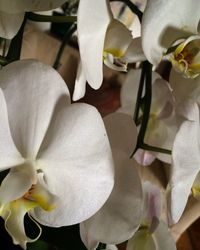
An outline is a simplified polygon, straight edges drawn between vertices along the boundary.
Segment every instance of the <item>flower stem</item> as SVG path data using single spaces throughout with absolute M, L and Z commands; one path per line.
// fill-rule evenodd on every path
M 20 29 L 16 35 L 12 40 L 10 44 L 8 52 L 6 58 L 7 62 L 9 63 L 20 59 L 22 45 L 24 29 L 27 19 L 27 15 L 26 13 L 22 24 L 20 28 Z
M 134 14 L 137 15 L 137 16 L 141 23 L 143 14 L 139 9 L 134 3 L 129 0 L 110 0 L 110 2 L 117 1 L 123 2 L 123 3 L 127 5 Z
M 150 151 L 162 153 L 167 154 L 172 154 L 171 150 L 166 149 L 153 146 L 144 143 L 145 134 L 147 129 L 151 106 L 152 90 L 152 66 L 149 62 L 145 61 L 146 62 L 143 62 L 141 75 L 139 88 L 138 90 L 136 107 L 134 115 L 134 120 L 137 125 L 139 121 L 138 119 L 139 113 L 142 104 L 143 106 L 143 116 L 139 118 L 141 123 L 140 131 L 139 131 L 136 148 L 135 149 L 131 155 L 130 158 L 132 158 L 135 153 L 139 148 Z M 142 97 L 143 89 L 145 85 L 145 93 L 144 97 Z
M 142 101 L 142 94 L 144 86 L 145 77 L 146 71 L 146 67 L 144 62 L 142 65 L 142 71 L 141 73 L 139 86 L 137 96 L 136 104 L 134 113 L 133 118 L 136 124 L 138 124 L 138 118 L 141 105 Z
M 72 22 L 72 23 L 77 21 L 77 16 L 53 16 L 37 14 L 36 13 L 28 12 L 27 17 L 29 20 L 39 22 L 44 22 L 61 23 L 68 23 Z
M 156 152 L 167 154 L 171 155 L 172 153 L 172 151 L 167 149 L 157 147 L 151 146 L 147 144 L 144 143 L 140 145 L 140 149 L 141 148 L 145 150 Z
M 146 131 L 150 114 L 151 103 L 152 93 L 152 66 L 149 62 L 145 61 L 144 64 L 144 71 L 146 72 L 145 77 L 145 94 L 143 100 L 144 108 L 144 112 L 142 121 L 140 129 L 138 136 L 138 140 L 137 145 L 139 147 L 143 144 Z
M 67 43 L 73 34 L 76 30 L 77 29 L 77 25 L 75 24 L 73 24 L 66 33 L 63 39 L 60 47 L 56 57 L 55 61 L 53 65 L 53 68 L 58 69 L 60 65 L 60 60 L 63 53 L 65 47 Z

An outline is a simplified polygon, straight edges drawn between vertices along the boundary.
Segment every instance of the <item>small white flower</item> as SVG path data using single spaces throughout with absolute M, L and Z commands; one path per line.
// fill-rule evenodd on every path
M 200 10 L 200 2 L 197 0 L 189 1 L 191 0 L 184 0 L 180 2 L 176 0 L 166 1 L 152 0 L 147 2 L 146 8 L 144 12 L 142 23 L 142 43 L 144 52 L 147 58 L 152 64 L 157 65 L 163 57 L 171 61 L 175 69 L 183 74 L 186 78 L 194 78 L 200 74 L 200 37 L 198 27 L 200 18 L 197 10 Z M 166 57 L 166 51 L 168 55 Z
M 177 120 L 173 110 L 173 97 L 168 82 L 161 78 L 161 76 L 155 72 L 152 72 L 152 99 L 150 115 L 147 130 L 145 134 L 144 142 L 152 146 L 168 149 L 170 150 L 172 148 L 173 142 L 177 129 Z M 129 114 L 129 115 L 133 116 L 135 108 L 137 98 L 137 94 L 140 80 L 141 70 L 130 70 L 122 87 L 121 92 L 121 108 L 117 111 Z M 140 164 L 145 165 L 149 165 L 157 158 L 165 162 L 170 163 L 171 161 L 171 156 L 169 155 L 153 152 L 148 151 L 139 149 L 135 154 L 135 158 Z M 141 119 L 144 113 L 140 112 Z
M 84 96 L 87 81 L 92 88 L 97 89 L 101 86 L 103 79 L 103 62 L 109 67 L 115 70 L 126 71 L 127 63 L 143 60 L 145 58 L 142 50 L 140 38 L 133 39 L 130 30 L 122 23 L 116 19 L 114 19 L 111 10 L 109 0 L 81 0 L 79 4 L 78 13 L 78 38 L 80 54 L 81 59 L 77 75 L 73 97 L 74 102 Z

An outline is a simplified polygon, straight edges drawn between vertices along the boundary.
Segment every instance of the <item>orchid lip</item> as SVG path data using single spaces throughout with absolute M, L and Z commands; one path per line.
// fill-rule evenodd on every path
M 4 219 L 5 223 L 5 227 L 8 232 L 12 238 L 14 244 L 20 244 L 22 248 L 26 249 L 26 242 L 33 242 L 38 239 L 41 233 L 41 229 L 38 223 L 32 218 L 31 218 L 38 227 L 39 229 L 39 234 L 35 239 L 31 239 L 27 237 L 24 229 L 24 218 L 25 214 L 37 207 L 49 212 L 56 208 L 57 197 L 49 191 L 44 180 L 44 174 L 41 169 L 36 169 L 36 165 L 35 161 L 27 160 L 24 165 L 19 166 L 11 170 L 10 174 L 17 177 L 18 181 L 23 179 L 18 178 L 21 176 L 26 183 L 28 179 L 31 186 L 26 185 L 28 190 L 21 197 L 15 196 L 16 198 L 4 201 L 0 206 L 0 216 Z M 2 185 L 3 190 L 5 189 L 5 185 L 9 186 L 9 179 L 10 178 L 6 177 Z
M 112 54 L 105 51 L 104 50 L 103 56 L 103 60 L 105 65 L 110 68 L 114 70 L 119 71 L 126 72 L 127 70 L 127 63 L 122 61 L 120 58 L 121 57 L 114 57 L 116 56 Z
M 196 35 L 194 35 L 184 40 L 182 39 L 175 42 L 168 50 L 169 52 L 171 47 L 173 49 L 169 55 L 169 59 L 174 67 L 176 71 L 182 73 L 185 78 L 196 78 L 200 73 L 200 36 Z

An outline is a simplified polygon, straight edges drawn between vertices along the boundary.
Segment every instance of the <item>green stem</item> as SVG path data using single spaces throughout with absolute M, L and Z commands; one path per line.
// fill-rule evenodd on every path
M 132 2 L 129 0 L 110 0 L 110 2 L 117 1 L 119 1 L 125 3 L 135 15 L 137 15 L 141 23 L 142 20 L 142 16 L 143 16 L 142 10 L 141 12 L 138 7 Z
M 139 148 L 142 143 L 143 145 L 145 134 L 147 129 L 150 113 L 151 106 L 152 90 L 152 66 L 149 62 L 145 61 L 144 64 L 144 69 L 146 73 L 145 80 L 145 95 L 143 99 L 144 107 L 144 112 L 141 127 L 138 136 L 138 146 Z
M 151 106 L 152 90 L 152 65 L 147 61 L 143 63 L 142 73 L 141 74 L 139 90 L 138 91 L 136 111 L 134 115 L 135 121 L 138 122 L 138 118 L 139 110 L 142 104 L 144 105 L 144 109 L 142 119 L 141 125 L 139 133 L 136 147 L 134 151 L 130 157 L 132 158 L 138 148 L 140 148 L 146 150 L 156 152 L 167 154 L 172 154 L 171 150 L 166 149 L 153 146 L 144 143 L 145 134 L 147 129 Z M 145 94 L 143 98 L 142 99 L 142 95 L 144 84 L 144 80 L 145 82 Z
M 135 122 L 136 126 L 139 126 L 142 122 L 143 116 L 141 115 L 137 120 L 136 124 Z
M 144 143 L 140 145 L 140 149 L 141 148 L 145 150 L 156 152 L 167 154 L 171 155 L 172 153 L 172 151 L 167 149 L 156 147 L 155 147 Z
M 136 111 L 134 115 L 134 118 L 137 118 L 136 115 L 138 116 L 140 107 L 141 107 L 141 102 L 144 106 L 142 121 L 140 129 L 137 140 L 137 144 L 133 152 L 130 157 L 131 159 L 139 147 L 140 149 L 142 144 L 143 146 L 144 142 L 144 139 L 147 127 L 150 114 L 151 103 L 152 93 L 152 66 L 148 61 L 144 61 L 146 62 L 143 62 L 143 66 L 141 75 L 140 84 L 138 92 L 137 100 L 138 104 L 136 106 Z M 142 95 L 142 94 L 144 86 L 144 81 L 145 83 L 145 94 L 143 98 Z
M 3 49 L 2 56 L 5 57 L 6 55 L 7 41 L 7 39 L 4 39 L 3 42 Z
M 77 25 L 75 24 L 74 23 L 66 33 L 60 47 L 58 52 L 54 63 L 53 68 L 58 69 L 58 68 L 60 65 L 60 60 L 66 45 L 69 40 L 73 34 L 76 30 L 77 29 Z
M 7 175 L 8 175 L 9 171 L 10 170 L 3 170 L 5 171 L 1 171 L 0 174 L 0 186 L 2 182 Z
M 9 47 L 8 53 L 6 57 L 6 59 L 9 63 L 20 59 L 22 45 L 24 29 L 27 19 L 27 14 L 25 14 L 24 20 L 20 28 L 20 29 L 16 35 L 12 40 Z
M 142 71 L 141 73 L 139 86 L 137 96 L 135 109 L 133 118 L 136 124 L 138 124 L 138 120 L 139 112 L 141 106 L 142 100 L 142 96 L 144 85 L 145 76 L 146 72 L 146 67 L 144 62 L 142 65 Z
M 29 20 L 39 22 L 44 22 L 61 23 L 68 23 L 72 22 L 72 23 L 77 21 L 77 16 L 54 16 L 42 15 L 30 12 L 28 12 L 27 17 Z

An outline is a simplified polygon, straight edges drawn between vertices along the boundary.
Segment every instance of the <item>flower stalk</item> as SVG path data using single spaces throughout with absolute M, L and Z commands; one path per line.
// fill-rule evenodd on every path
M 134 3 L 129 0 L 110 0 L 110 2 L 117 1 L 123 2 L 126 6 L 127 5 L 134 14 L 137 15 L 138 19 L 139 17 L 140 23 L 142 20 L 143 12 L 139 10 L 139 8 Z
M 72 23 L 77 21 L 77 17 L 75 16 L 53 16 L 37 14 L 32 12 L 28 12 L 27 14 L 27 18 L 32 21 L 39 22 L 44 22 L 61 23 Z
M 7 62 L 8 62 L 7 64 L 20 59 L 22 45 L 24 29 L 27 19 L 27 14 L 25 14 L 23 22 L 20 28 L 20 29 L 16 35 L 12 40 L 9 47 L 8 53 L 6 57 Z
M 60 60 L 64 50 L 67 43 L 70 39 L 73 34 L 77 29 L 77 25 L 75 24 L 73 24 L 66 33 L 63 39 L 57 54 L 55 61 L 53 65 L 53 68 L 58 69 L 60 65 Z
M 142 66 L 142 70 L 141 74 L 139 87 L 137 97 L 136 106 L 134 114 L 134 120 L 137 125 L 138 123 L 139 112 L 142 105 L 143 111 L 143 115 L 142 117 L 140 130 L 138 136 L 137 144 L 135 149 L 131 155 L 131 159 L 135 153 L 139 148 L 150 151 L 162 153 L 167 154 L 171 154 L 171 150 L 169 150 L 149 145 L 144 142 L 145 135 L 147 128 L 150 115 L 151 106 L 152 92 L 152 65 L 147 61 L 145 61 Z M 144 87 L 145 85 L 145 93 L 144 97 L 142 96 Z

